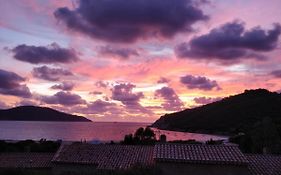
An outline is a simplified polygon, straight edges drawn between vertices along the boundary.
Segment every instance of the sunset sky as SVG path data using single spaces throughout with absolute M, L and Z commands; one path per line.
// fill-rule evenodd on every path
M 0 19 L 0 107 L 3 109 L 23 105 L 34 105 L 45 106 L 69 113 L 82 115 L 94 121 L 121 121 L 152 122 L 164 114 L 209 103 L 230 95 L 240 93 L 247 89 L 267 88 L 271 91 L 281 91 L 281 0 L 200 0 L 196 1 L 188 0 L 72 0 L 1 0 L 0 5 L 1 14 Z

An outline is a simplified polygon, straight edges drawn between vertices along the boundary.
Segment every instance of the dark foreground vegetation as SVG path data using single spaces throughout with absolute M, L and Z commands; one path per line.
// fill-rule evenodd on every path
M 256 123 L 248 132 L 242 133 L 242 132 L 229 138 L 229 142 L 233 143 L 238 144 L 241 151 L 245 153 L 256 153 L 281 154 L 281 141 L 276 126 L 270 118 L 264 118 L 262 122 Z M 144 128 L 138 128 L 134 134 L 129 134 L 125 136 L 123 141 L 121 141 L 121 144 L 132 145 L 153 145 L 159 142 L 167 142 L 165 135 L 161 135 L 159 139 L 157 140 L 154 132 L 151 128 L 148 127 Z M 202 144 L 204 143 L 192 139 L 190 140 L 183 140 L 167 141 L 170 143 L 195 144 Z M 219 144 L 223 144 L 223 140 L 211 140 L 206 141 L 205 145 L 206 144 L 212 145 Z
M 237 143 L 239 146 L 242 152 L 247 153 L 262 153 L 277 154 L 281 154 L 281 140 L 276 126 L 272 120 L 272 119 L 268 117 L 269 118 L 265 118 L 260 122 L 256 123 L 248 130 L 244 133 L 240 133 L 236 135 L 229 138 L 229 141 L 233 143 Z
M 271 92 L 265 89 L 259 89 L 255 90 L 246 90 L 244 93 L 228 97 L 216 102 L 199 107 L 165 115 L 155 122 L 152 126 L 162 129 L 190 132 L 212 134 L 220 134 L 231 135 L 230 141 L 238 144 L 243 152 L 252 153 L 260 153 L 264 152 L 277 154 L 281 154 L 281 95 L 275 92 Z
M 48 141 L 44 139 L 42 139 L 38 142 L 31 140 L 20 141 L 16 142 L 12 142 L 0 141 L 0 153 L 3 152 L 56 152 L 59 147 L 61 143 L 60 141 Z
M 153 145 L 160 142 L 163 143 L 163 142 L 172 143 L 191 144 L 204 144 L 201 142 L 197 141 L 193 139 L 187 140 L 181 140 L 167 141 L 166 135 L 160 135 L 158 140 L 157 141 L 156 135 L 153 130 L 149 127 L 143 128 L 141 127 L 137 129 L 134 134 L 130 134 L 126 135 L 125 136 L 123 141 L 121 141 L 121 144 L 130 145 Z M 221 144 L 224 142 L 221 140 L 211 140 L 213 139 L 206 141 L 206 144 L 212 145 L 217 144 Z
M 121 143 L 121 144 L 134 145 L 148 145 L 155 144 L 157 140 L 156 141 L 156 136 L 154 132 L 151 128 L 148 127 L 144 128 L 140 127 L 142 128 L 137 129 L 135 133 L 133 134 L 131 134 L 125 135 L 124 139 Z M 163 135 L 163 140 L 167 141 L 166 140 L 166 136 Z

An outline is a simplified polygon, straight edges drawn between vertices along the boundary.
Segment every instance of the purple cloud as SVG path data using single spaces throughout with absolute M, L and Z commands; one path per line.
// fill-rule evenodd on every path
M 198 7 L 192 0 L 172 0 L 174 1 L 166 0 L 136 0 L 132 1 L 122 0 L 108 0 L 104 1 L 96 0 L 80 0 L 79 6 L 75 9 L 71 11 L 68 7 L 59 8 L 54 12 L 54 16 L 59 20 L 65 23 L 68 28 L 74 31 L 80 32 L 93 38 L 114 42 L 133 42 L 141 38 L 162 37 L 169 38 L 175 35 L 176 33 L 181 32 L 192 31 L 191 26 L 198 21 L 207 20 L 208 18 Z
M 14 54 L 14 58 L 21 61 L 28 62 L 32 64 L 37 64 L 44 63 L 48 64 L 53 63 L 70 63 L 78 60 L 77 52 L 73 49 L 71 49 L 61 48 L 57 43 L 53 43 L 47 46 L 29 46 L 24 44 L 16 46 L 15 48 L 11 49 L 11 50 Z
M 157 81 L 158 84 L 165 83 L 169 83 L 171 81 L 169 79 L 162 77 Z
M 251 30 L 246 30 L 243 22 L 235 21 L 233 22 L 224 24 L 218 28 L 213 29 L 207 34 L 199 36 L 194 38 L 188 43 L 182 43 L 175 48 L 176 56 L 183 57 L 205 59 L 215 59 L 223 61 L 234 61 L 242 57 L 247 58 L 264 59 L 265 57 L 256 52 L 264 52 L 271 51 L 277 47 L 278 43 L 278 38 L 281 32 L 281 28 L 280 24 L 275 24 L 273 29 L 267 31 L 262 29 L 259 27 L 252 28 Z
M 113 47 L 108 45 L 106 46 L 99 47 L 99 54 L 107 56 L 115 57 L 125 59 L 131 58 L 129 57 L 133 56 L 139 56 L 139 54 L 137 50 L 129 48 L 121 48 Z
M 24 84 L 23 83 L 25 80 L 26 79 L 20 76 L 15 73 L 7 71 L 0 69 L 0 81 L 1 79 L 0 88 L 0 93 L 6 95 L 11 95 L 20 97 L 27 98 L 32 96 L 30 91 L 28 87 Z
M 206 97 L 198 97 L 193 99 L 195 103 L 196 101 L 197 104 L 201 104 L 202 105 L 212 103 L 218 101 L 222 99 L 221 97 L 214 98 L 208 97 L 210 98 Z
M 155 91 L 155 96 L 158 97 L 162 97 L 165 101 L 165 102 L 161 104 L 164 109 L 170 111 L 176 111 L 181 110 L 184 106 L 183 102 L 181 101 L 176 93 L 172 88 L 168 87 L 162 87 L 162 88 Z
M 271 74 L 272 75 L 277 78 L 281 78 L 281 70 L 274 70 L 276 71 L 272 71 Z
M 134 93 L 133 90 L 136 86 L 130 83 L 123 83 L 121 84 L 116 85 L 111 89 L 112 93 L 112 97 L 110 97 L 114 100 L 120 101 L 121 103 L 125 105 L 127 111 L 133 113 L 147 113 L 145 114 L 152 113 L 152 112 L 144 107 L 139 103 L 140 99 L 144 97 L 144 95 L 142 92 Z
M 211 89 L 216 88 L 218 90 L 220 90 L 221 89 L 217 82 L 215 80 L 211 80 L 205 77 L 197 76 L 187 75 L 180 78 L 181 83 L 185 85 L 188 89 L 193 89 L 208 90 L 213 90 Z
M 61 84 L 57 84 L 52 86 L 51 89 L 57 89 L 65 91 L 69 91 L 73 89 L 75 85 L 74 83 L 70 82 L 62 82 Z
M 143 112 L 135 109 L 129 108 L 125 106 L 119 105 L 115 103 L 98 99 L 98 100 L 89 103 L 85 106 L 78 105 L 71 108 L 71 111 L 77 112 L 78 111 L 82 113 L 87 114 L 87 116 L 93 117 L 93 120 L 98 121 L 98 120 L 105 121 L 140 121 L 144 118 L 148 118 L 154 115 L 151 111 L 147 110 Z
M 128 83 L 123 83 L 121 84 L 115 85 L 112 89 L 112 99 L 115 100 L 122 102 L 125 105 L 133 105 L 139 102 L 140 99 L 144 97 L 143 93 L 141 92 L 137 93 L 133 93 L 132 91 L 136 86 L 132 84 Z
M 58 104 L 66 106 L 70 106 L 82 104 L 86 104 L 86 101 L 82 99 L 79 95 L 75 94 L 73 94 L 69 92 L 59 91 L 61 92 L 58 92 L 52 96 L 42 96 L 38 98 L 43 102 L 47 104 Z
M 104 101 L 99 99 L 95 101 L 88 104 L 87 107 L 87 111 L 93 114 L 107 113 L 111 112 L 109 113 L 116 112 L 118 110 L 118 111 L 121 110 L 116 107 L 118 106 L 114 103 Z
M 59 68 L 50 68 L 46 66 L 41 66 L 43 67 L 38 67 L 33 69 L 32 75 L 37 78 L 46 80 L 51 81 L 56 81 L 60 80 L 61 77 L 70 76 L 74 75 L 70 72 L 70 71 Z

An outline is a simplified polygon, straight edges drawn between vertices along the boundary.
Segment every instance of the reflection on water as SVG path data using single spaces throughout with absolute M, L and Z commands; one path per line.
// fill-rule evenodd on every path
M 158 139 L 161 134 L 165 134 L 167 138 L 168 141 L 179 140 L 186 140 L 193 139 L 198 141 L 202 141 L 203 142 L 211 139 L 216 140 L 225 140 L 228 138 L 225 136 L 212 135 L 204 134 L 191 133 L 185 132 L 181 132 L 171 131 L 161 130 L 154 128 L 153 129 L 157 136 Z
M 38 140 L 42 138 L 49 140 L 55 140 L 76 141 L 85 140 L 90 141 L 94 140 L 105 141 L 119 141 L 123 139 L 125 134 L 134 133 L 137 128 L 142 127 L 149 125 L 148 123 L 132 123 L 110 122 L 47 122 L 25 121 L 0 121 L 0 139 L 5 140 L 24 140 L 29 139 Z M 224 137 L 200 134 L 188 133 L 177 132 L 171 131 L 164 131 L 155 129 L 157 135 L 164 134 L 167 136 L 167 140 L 182 140 L 195 139 L 199 141 L 205 141 L 211 139 L 224 139 Z

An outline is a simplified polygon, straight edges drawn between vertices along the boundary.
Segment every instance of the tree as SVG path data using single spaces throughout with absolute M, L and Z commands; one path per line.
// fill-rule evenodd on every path
M 137 129 L 134 135 L 134 137 L 138 140 L 143 140 L 144 134 L 144 129 L 145 128 L 141 127 Z
M 254 152 L 258 152 L 275 153 L 280 153 L 281 151 L 281 142 L 280 137 L 277 130 L 276 125 L 273 123 L 271 118 L 267 117 L 265 118 L 264 118 L 262 122 L 258 122 L 253 129 L 250 134 L 253 142 L 253 148 Z
M 143 139 L 146 140 L 155 140 L 155 134 L 153 130 L 151 128 L 147 127 L 146 127 L 143 133 Z
M 134 134 L 135 135 L 129 134 L 130 135 L 125 135 L 123 143 L 126 144 L 154 144 L 156 140 L 154 131 L 148 127 L 145 128 L 145 129 L 141 127 L 142 128 L 138 128 Z
M 159 138 L 160 142 L 166 142 L 167 140 L 167 138 L 165 134 L 161 134 L 160 136 L 160 140 Z
M 134 142 L 133 135 L 131 134 L 127 134 L 129 135 L 125 135 L 123 143 L 126 144 L 133 144 Z

